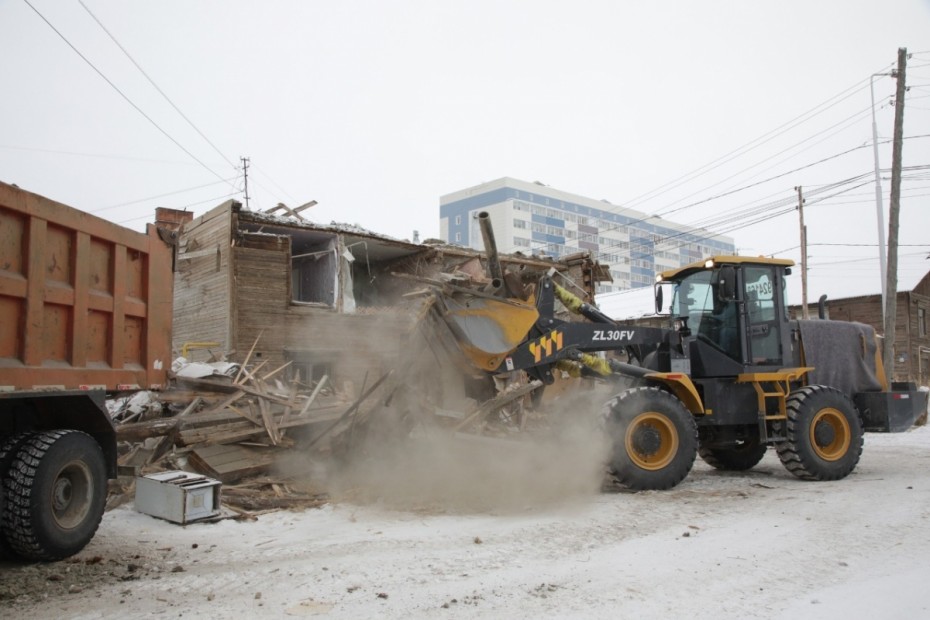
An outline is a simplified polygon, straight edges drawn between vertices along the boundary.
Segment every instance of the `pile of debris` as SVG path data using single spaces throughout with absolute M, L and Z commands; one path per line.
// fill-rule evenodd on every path
M 251 351 L 241 366 L 220 362 L 188 364 L 182 357 L 173 366 L 172 389 L 161 393 L 143 392 L 109 403 L 117 430 L 120 476 L 112 488 L 107 508 L 111 509 L 132 499 L 136 477 L 169 470 L 184 470 L 198 473 L 223 482 L 222 504 L 240 517 L 250 518 L 256 511 L 318 506 L 328 501 L 325 492 L 311 486 L 305 476 L 289 475 L 276 466 L 283 456 L 299 445 L 301 456 L 307 456 L 310 448 L 315 455 L 325 457 L 330 448 L 329 438 L 340 424 L 346 422 L 362 403 L 363 397 L 350 404 L 345 394 L 340 394 L 325 375 L 310 383 L 303 383 L 297 371 L 287 384 L 279 379 L 289 363 L 264 373 L 266 362 L 250 365 Z

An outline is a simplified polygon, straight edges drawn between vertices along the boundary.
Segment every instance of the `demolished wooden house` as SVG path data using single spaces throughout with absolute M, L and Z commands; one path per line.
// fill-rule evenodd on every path
M 218 357 L 241 366 L 235 377 L 175 378 L 173 396 L 165 395 L 179 415 L 121 425 L 120 438 L 127 442 L 149 440 L 146 448 L 125 454 L 121 462 L 143 471 L 160 467 L 186 467 L 235 485 L 225 497 L 241 509 L 315 504 L 320 495 L 277 478 L 241 483 L 242 478 L 274 472 L 275 457 L 296 442 L 327 454 L 336 431 L 384 404 L 401 385 L 409 392 L 405 402 L 451 418 L 453 431 L 477 422 L 538 388 L 539 382 L 500 385 L 500 393 L 469 394 L 467 368 L 456 364 L 455 343 L 445 342 L 445 358 L 439 359 L 428 330 L 416 330 L 429 322 L 430 295 L 446 287 L 479 293 L 489 287 L 488 259 L 483 252 L 437 242 L 418 244 L 394 239 L 350 225 L 319 225 L 305 220 L 300 211 L 281 205 L 264 213 L 245 210 L 239 202 L 229 201 L 194 219 L 161 214 L 159 219 L 174 222 L 178 241 L 175 259 L 173 343 L 175 354 L 191 358 Z M 610 275 L 585 252 L 559 260 L 494 252 L 512 285 L 532 296 L 532 283 L 545 273 L 555 272 L 584 299 L 593 300 L 595 284 Z M 413 368 L 432 373 L 420 392 L 408 385 Z M 437 393 L 439 383 L 453 387 Z

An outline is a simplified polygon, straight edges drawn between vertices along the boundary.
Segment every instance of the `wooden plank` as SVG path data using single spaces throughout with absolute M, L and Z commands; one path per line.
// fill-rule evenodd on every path
M 295 374 L 295 376 L 291 383 L 291 386 L 289 394 L 289 402 L 285 407 L 283 414 L 281 418 L 281 422 L 286 422 L 289 416 L 296 398 L 300 380 L 300 374 L 299 370 Z M 283 439 L 285 432 L 279 430 L 280 435 Z
M 268 395 L 266 387 L 263 381 L 256 379 L 243 365 L 242 370 L 247 377 L 251 380 L 256 387 L 259 398 L 259 407 L 262 420 L 272 444 L 277 445 L 281 439 L 276 425 L 269 408 L 267 400 Z
M 162 457 L 177 440 L 177 438 L 183 418 L 190 414 L 198 408 L 202 402 L 201 398 L 197 397 L 179 414 L 173 418 L 174 424 L 170 432 L 161 438 L 156 445 L 146 464 L 152 464 Z
M 265 428 L 272 444 L 276 445 L 280 442 L 281 438 L 279 434 L 277 426 L 270 412 L 267 401 L 264 399 L 260 399 L 259 402 L 260 411 Z
M 457 432 L 464 428 L 477 419 L 481 421 L 489 414 L 498 410 L 502 407 L 535 390 L 543 385 L 542 381 L 534 380 L 529 383 L 501 393 L 483 403 L 471 414 L 456 426 L 453 430 Z
M 319 394 L 325 384 L 328 380 L 328 375 L 323 375 L 317 384 L 307 401 L 302 408 L 297 417 L 303 417 L 307 412 Z
M 248 353 L 246 357 L 240 366 L 240 370 L 237 374 L 232 383 L 238 383 L 238 382 L 256 347 L 260 338 L 261 338 L 263 331 L 260 331 Z
M 268 433 L 262 426 L 256 426 L 244 421 L 206 427 L 183 429 L 178 436 L 178 445 L 185 446 L 191 446 L 199 444 L 222 444 L 257 438 Z M 323 424 L 330 424 L 339 419 L 340 415 L 336 406 L 329 406 L 326 413 L 306 418 L 292 418 L 286 423 L 278 423 L 278 428 L 291 428 L 301 426 L 313 426 Z
M 192 450 L 188 456 L 189 463 L 200 472 L 226 483 L 232 482 L 247 476 L 257 474 L 267 470 L 273 464 L 275 456 L 272 452 L 262 451 L 235 445 L 214 445 L 201 447 Z

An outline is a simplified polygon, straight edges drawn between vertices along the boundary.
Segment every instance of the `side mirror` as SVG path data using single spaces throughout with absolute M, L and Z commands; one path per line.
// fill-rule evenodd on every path
M 726 265 L 719 268 L 716 273 L 717 293 L 718 300 L 724 302 L 734 301 L 737 297 L 736 282 L 736 270 L 731 266 Z
M 655 302 L 656 314 L 662 314 L 663 304 L 663 286 L 656 286 L 655 293 Z

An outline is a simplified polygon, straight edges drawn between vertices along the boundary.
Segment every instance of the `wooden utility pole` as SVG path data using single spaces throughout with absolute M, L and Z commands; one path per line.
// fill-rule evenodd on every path
M 899 48 L 897 70 L 893 75 L 897 80 L 895 100 L 895 108 L 889 216 L 886 305 L 884 323 L 883 362 L 890 381 L 894 375 L 894 349 L 896 329 L 897 258 L 902 162 L 903 132 L 903 119 L 906 88 L 906 74 L 907 52 L 906 48 Z
M 803 206 L 804 202 L 802 190 L 802 186 L 795 186 L 798 196 L 798 206 L 800 226 L 801 260 L 802 307 L 802 318 L 806 320 L 810 318 L 808 304 L 807 269 L 808 265 L 807 250 L 806 226 L 804 222 Z
M 248 170 L 250 159 L 241 155 L 240 159 L 242 163 L 244 179 L 244 196 L 245 204 L 247 211 L 249 208 L 249 201 L 250 199 L 248 191 Z

